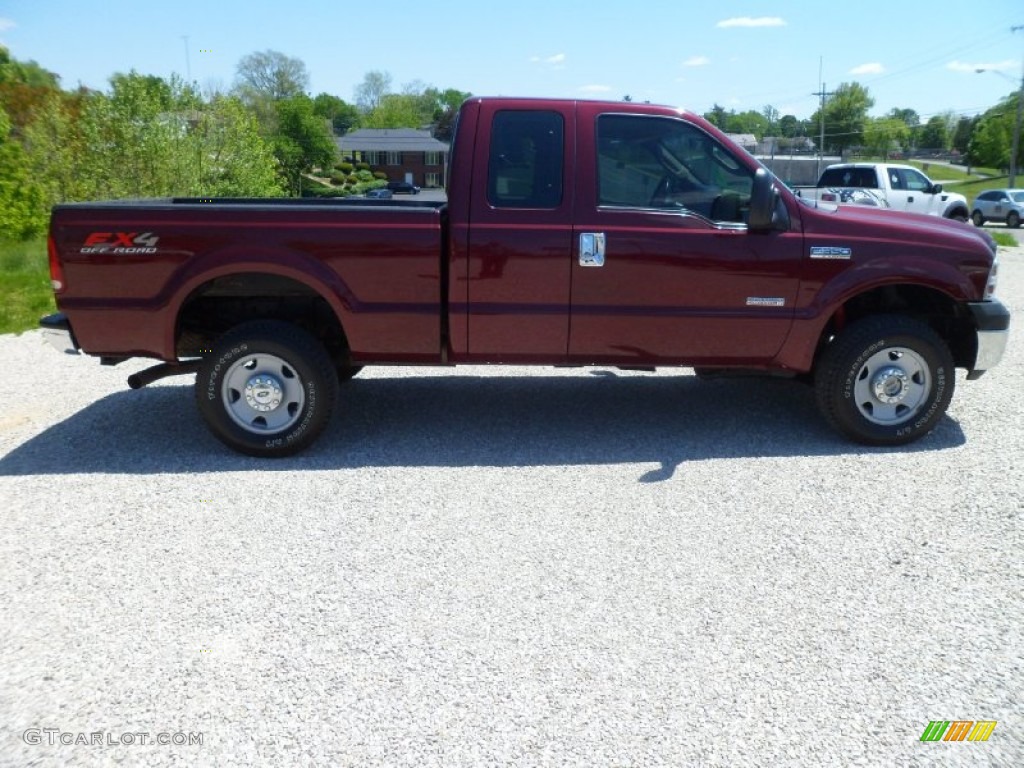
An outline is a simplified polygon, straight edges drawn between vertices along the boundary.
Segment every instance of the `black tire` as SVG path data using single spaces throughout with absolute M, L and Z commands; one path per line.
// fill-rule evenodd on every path
M 956 209 L 950 213 L 949 218 L 958 221 L 966 223 L 970 218 L 966 209 Z
M 1016 212 L 1012 211 L 1006 216 L 1006 225 L 1011 228 L 1020 228 L 1020 216 Z
M 332 360 L 319 342 L 299 327 L 279 321 L 257 320 L 239 325 L 220 338 L 200 366 L 196 381 L 196 397 L 199 410 L 212 433 L 228 447 L 245 454 L 261 457 L 282 457 L 297 453 L 314 442 L 329 422 L 337 397 L 338 381 Z
M 893 315 L 882 315 L 863 319 L 851 325 L 832 341 L 822 354 L 815 371 L 815 384 L 818 406 L 826 420 L 837 430 L 854 441 L 870 445 L 900 445 L 912 442 L 928 433 L 944 415 L 952 397 L 955 381 L 953 359 L 946 343 L 927 325 L 912 318 Z
M 975 226 L 980 227 L 984 225 L 985 219 L 979 210 L 975 210 L 972 215 L 972 220 Z

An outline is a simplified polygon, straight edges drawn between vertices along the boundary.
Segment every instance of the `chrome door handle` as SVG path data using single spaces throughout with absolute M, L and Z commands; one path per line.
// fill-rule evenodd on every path
M 605 259 L 606 238 L 604 233 L 580 233 L 579 256 L 579 265 L 585 267 L 604 267 Z

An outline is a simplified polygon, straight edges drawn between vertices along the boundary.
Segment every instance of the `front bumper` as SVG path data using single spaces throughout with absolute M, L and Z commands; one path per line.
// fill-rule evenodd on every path
M 79 347 L 71 328 L 69 320 L 62 312 L 42 317 L 39 324 L 43 331 L 44 338 L 49 342 L 51 346 L 59 352 L 67 354 L 78 354 Z
M 977 353 L 974 366 L 968 373 L 967 379 L 977 379 L 986 371 L 996 366 L 1001 360 L 1004 354 L 1008 338 L 1010 313 L 998 299 L 981 302 L 972 302 L 967 305 L 974 316 L 977 332 Z

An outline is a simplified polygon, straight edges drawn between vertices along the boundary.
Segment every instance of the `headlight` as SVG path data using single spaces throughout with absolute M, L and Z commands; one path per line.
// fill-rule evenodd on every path
M 998 279 L 999 261 L 998 256 L 994 256 L 992 266 L 989 273 L 984 293 L 984 299 L 988 300 L 992 298 L 996 290 Z

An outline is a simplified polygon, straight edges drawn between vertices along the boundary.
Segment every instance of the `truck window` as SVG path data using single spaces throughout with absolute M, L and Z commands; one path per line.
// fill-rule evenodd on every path
M 552 111 L 530 110 L 504 110 L 496 113 L 493 119 L 488 174 L 488 201 L 492 206 L 500 208 L 556 208 L 561 204 L 563 190 L 564 122 L 561 114 Z
M 904 176 L 905 189 L 917 192 L 927 192 L 931 187 L 929 180 L 923 174 L 911 169 L 900 169 L 900 173 Z
M 601 115 L 598 120 L 598 203 L 602 206 L 683 210 L 695 213 L 716 222 L 745 223 L 748 212 L 754 173 L 710 136 L 685 121 L 655 117 L 628 115 Z
M 875 189 L 879 187 L 874 168 L 844 167 L 826 168 L 818 183 L 817 187 L 853 187 Z

